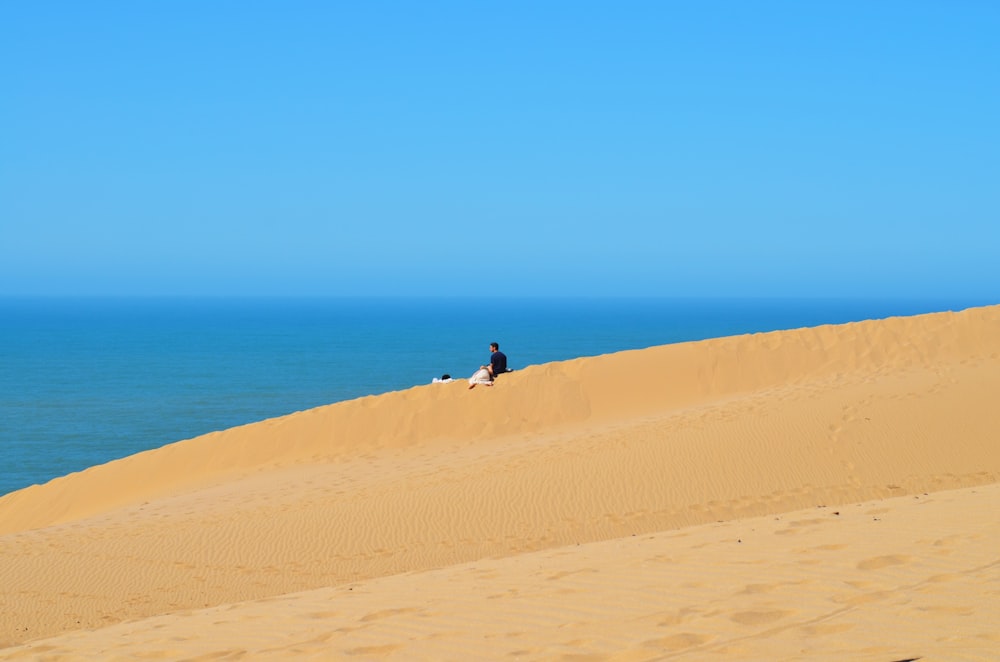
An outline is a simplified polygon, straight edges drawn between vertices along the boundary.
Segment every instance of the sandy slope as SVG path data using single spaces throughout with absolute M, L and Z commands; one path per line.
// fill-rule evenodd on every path
M 470 660 L 474 659 L 657 660 L 685 656 L 695 659 L 924 660 L 996 659 L 1000 638 L 1000 484 L 830 508 L 818 508 L 477 561 L 253 601 L 158 616 L 0 650 L 0 659 L 315 659 Z
M 684 582 L 708 586 L 741 573 L 749 545 L 702 560 L 698 547 L 684 548 L 679 537 L 709 535 L 720 519 L 731 527 L 776 522 L 773 515 L 826 505 L 822 511 L 875 499 L 930 493 L 929 503 L 968 503 L 938 516 L 931 528 L 873 548 L 871 527 L 861 520 L 848 527 L 847 509 L 819 528 L 835 536 L 826 559 L 861 576 L 808 568 L 779 530 L 757 537 L 763 585 L 785 586 L 795 574 L 817 594 L 809 599 L 785 589 L 743 610 L 818 614 L 845 595 L 841 582 L 867 582 L 894 607 L 922 581 L 947 610 L 927 605 L 932 622 L 949 623 L 945 611 L 969 603 L 966 625 L 996 614 L 996 519 L 997 491 L 943 493 L 948 489 L 995 483 L 1000 472 L 1000 307 L 704 341 L 539 366 L 504 376 L 496 387 L 467 390 L 463 384 L 433 385 L 324 407 L 170 445 L 0 498 L 0 647 L 83 629 L 104 628 L 45 643 L 59 651 L 120 642 L 126 626 L 139 649 L 181 657 L 238 647 L 240 637 L 271 644 L 256 623 L 265 617 L 320 641 L 308 650 L 321 658 L 335 650 L 438 657 L 435 651 L 481 645 L 478 655 L 499 654 L 524 610 L 548 624 L 531 631 L 527 656 L 634 651 L 637 660 L 671 650 L 738 641 L 741 628 L 756 628 L 747 656 L 801 644 L 790 628 L 709 615 L 703 631 L 673 626 L 664 613 L 719 599 L 684 589 Z M 572 586 L 572 598 L 523 596 L 532 582 L 518 563 L 595 576 Z M 366 614 L 395 614 L 397 596 L 418 595 L 396 634 L 365 626 L 372 637 L 345 638 Z M 662 589 L 642 589 L 644 573 L 622 567 L 626 555 L 644 569 L 657 555 L 689 559 L 664 569 Z M 873 641 L 878 629 L 856 627 L 815 630 L 815 642 Z M 905 547 L 971 539 L 968 555 L 906 552 Z M 207 634 L 205 620 L 227 604 L 237 620 Z M 994 641 L 973 626 L 959 642 L 973 652 Z M 485 600 L 494 589 L 523 595 L 509 610 Z M 370 600 L 355 608 L 338 597 L 350 587 L 366 587 Z M 637 601 L 644 605 L 626 625 L 611 616 Z M 180 652 L 171 654 L 151 629 L 169 631 Z M 440 600 L 428 620 L 420 620 L 421 596 Z M 919 618 L 886 615 L 892 627 L 912 628 Z M 576 647 L 555 632 L 568 628 L 582 634 Z M 933 569 L 908 561 L 871 560 L 934 557 Z M 473 569 L 489 566 L 497 581 L 489 585 Z M 632 581 L 642 595 L 614 591 Z M 783 558 L 784 571 L 762 561 Z M 680 587 L 691 603 L 670 597 Z M 955 582 L 928 579 L 953 573 Z

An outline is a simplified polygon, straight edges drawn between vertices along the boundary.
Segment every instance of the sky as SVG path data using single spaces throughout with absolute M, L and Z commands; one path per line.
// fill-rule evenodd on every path
M 991 1 L 685 2 L 227 2 L 52 2 L 0 3 L 0 296 L 152 295 L 265 296 L 631 296 L 960 297 L 1000 303 L 1000 4 Z

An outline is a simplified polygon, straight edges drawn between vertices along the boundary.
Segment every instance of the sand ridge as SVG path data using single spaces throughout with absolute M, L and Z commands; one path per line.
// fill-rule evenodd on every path
M 591 543 L 372 579 L 333 587 L 153 617 L 0 650 L 0 659 L 123 660 L 141 658 L 178 659 L 383 659 L 396 660 L 547 659 L 663 660 L 681 657 L 753 660 L 798 659 L 820 660 L 993 659 L 1000 643 L 996 625 L 1000 612 L 1000 484 L 792 512 Z
M 460 383 L 430 385 L 323 407 L 166 446 L 5 496 L 0 504 L 0 646 L 87 629 L 103 632 L 120 623 L 392 578 L 426 576 L 465 564 L 558 553 L 584 545 L 674 532 L 715 523 L 996 483 L 1000 465 L 995 449 L 1000 420 L 994 394 L 1000 391 L 1000 305 L 963 311 L 716 339 L 536 366 L 502 377 L 495 387 L 468 390 Z M 771 553 L 782 553 L 783 536 L 774 535 Z M 558 651 L 536 647 L 534 655 L 556 655 Z M 594 601 L 608 598 L 591 588 Z
M 949 312 L 689 342 L 536 366 L 503 377 L 503 389 L 474 391 L 458 401 L 461 383 L 426 386 L 329 405 L 172 444 L 0 497 L 0 533 L 45 526 L 184 490 L 218 483 L 249 472 L 291 464 L 333 460 L 408 445 L 460 440 L 465 443 L 502 436 L 534 434 L 570 423 L 603 424 L 712 402 L 736 395 L 861 373 L 873 378 L 883 372 L 943 362 L 980 360 L 998 355 L 999 306 Z

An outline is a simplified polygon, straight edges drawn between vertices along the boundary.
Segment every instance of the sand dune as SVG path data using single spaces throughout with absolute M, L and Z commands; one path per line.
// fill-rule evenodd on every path
M 806 659 L 812 660 L 995 659 L 1000 647 L 1000 557 L 1000 485 L 993 485 L 830 508 L 819 508 L 483 560 L 240 603 L 179 612 L 66 635 L 0 651 L 1 659 L 315 659 L 566 659 L 656 660 L 680 657 L 753 660 Z
M 1000 369 L 1000 307 L 716 339 L 536 366 L 503 377 L 495 387 L 468 390 L 460 383 L 432 385 L 346 402 L 188 440 L 0 497 L 0 647 L 0 656 L 130 657 L 140 653 L 178 659 L 244 649 L 257 657 L 298 655 L 460 659 L 521 653 L 529 659 L 588 654 L 597 659 L 652 659 L 679 652 L 739 652 L 749 660 L 810 650 L 810 658 L 843 659 L 846 653 L 913 656 L 958 649 L 974 655 L 997 647 L 987 623 L 997 621 L 997 499 Z M 891 628 L 910 634 L 921 650 L 878 649 L 878 638 Z M 936 639 L 926 625 L 954 626 L 966 628 Z

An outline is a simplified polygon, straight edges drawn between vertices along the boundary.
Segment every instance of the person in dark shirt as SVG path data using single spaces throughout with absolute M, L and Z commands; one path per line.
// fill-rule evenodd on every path
M 469 388 L 472 389 L 478 384 L 484 384 L 490 387 L 497 375 L 508 372 L 506 355 L 499 351 L 499 344 L 494 342 L 490 344 L 491 357 L 488 365 L 483 365 L 469 380 Z
M 491 357 L 489 366 L 485 366 L 490 373 L 491 379 L 495 379 L 500 374 L 507 372 L 507 358 L 505 354 L 500 351 L 498 343 L 494 342 L 490 344 Z

